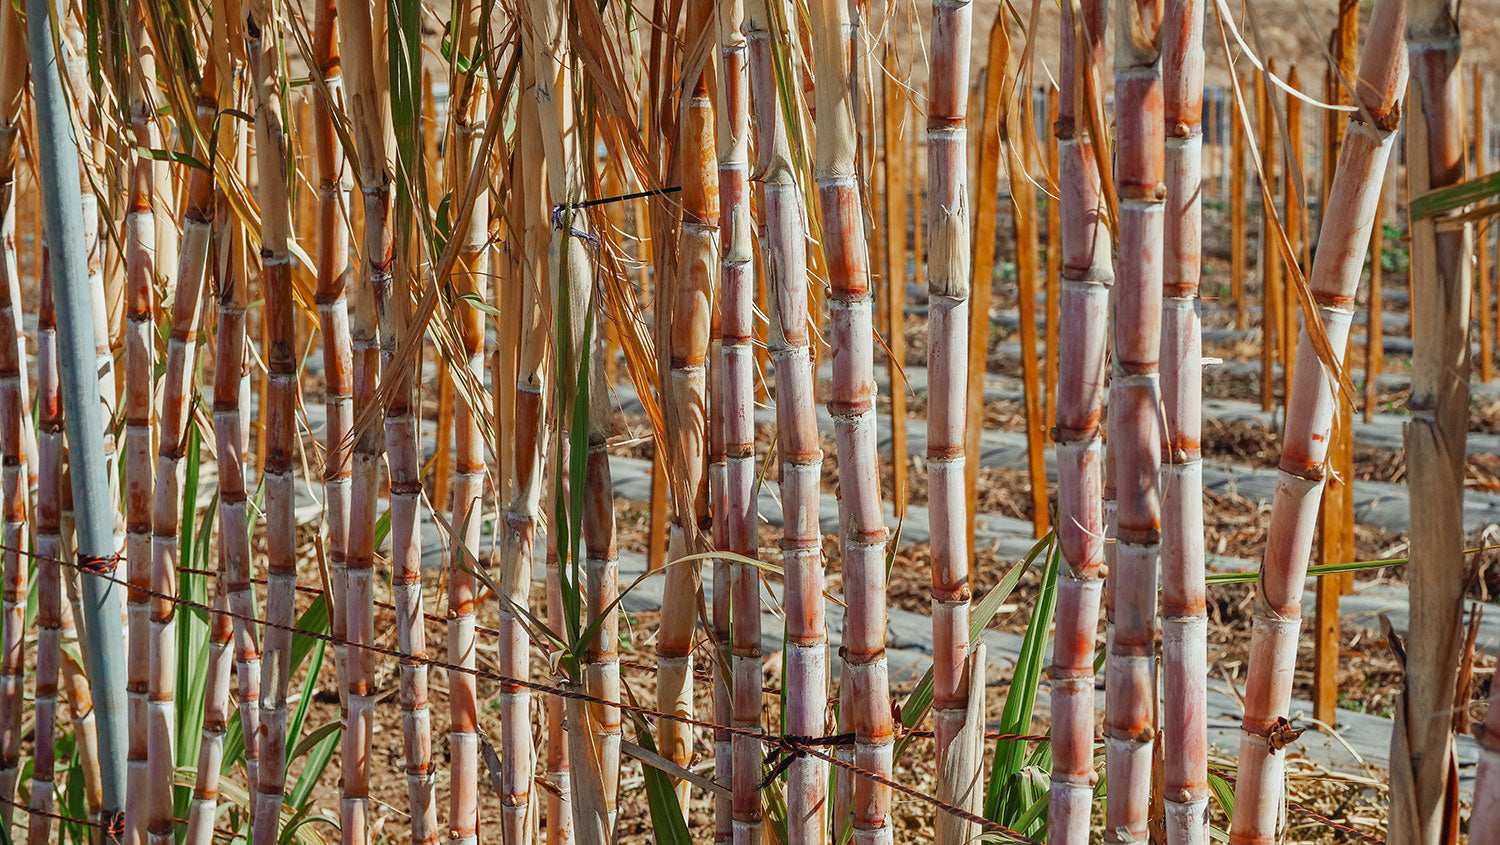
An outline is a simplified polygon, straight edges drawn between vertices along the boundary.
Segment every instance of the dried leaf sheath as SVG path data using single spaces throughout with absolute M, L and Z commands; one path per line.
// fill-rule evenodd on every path
M 1055 429 L 1058 476 L 1058 539 L 1065 568 L 1059 580 L 1052 676 L 1053 762 L 1049 803 L 1049 832 L 1057 845 L 1083 845 L 1089 841 L 1094 782 L 1095 684 L 1094 666 L 1104 566 L 1103 462 L 1100 425 L 1104 387 L 1109 288 L 1113 281 L 1110 233 L 1105 224 L 1105 206 L 1095 144 L 1108 142 L 1090 135 L 1091 114 L 1100 110 L 1098 79 L 1103 65 L 1106 6 L 1103 0 L 1064 3 L 1057 135 L 1060 231 L 1059 336 L 1069 339 L 1058 346 L 1058 384 Z
M 718 138 L 721 218 L 720 360 L 714 417 L 722 432 L 725 465 L 720 548 L 745 558 L 757 557 L 755 484 L 756 466 L 753 417 L 756 362 L 753 344 L 754 291 L 755 281 L 750 191 L 749 52 L 744 34 L 744 0 L 729 0 L 719 8 L 720 61 Z M 739 559 L 729 563 L 729 584 L 715 590 L 730 590 L 731 622 L 732 725 L 743 730 L 761 729 L 761 688 L 760 591 L 759 572 Z M 761 809 L 757 788 L 763 752 L 760 743 L 749 737 L 736 735 L 730 744 L 732 834 L 736 843 L 754 845 L 760 841 Z
M 751 85 L 759 159 L 755 172 L 763 182 L 765 231 L 762 238 L 770 311 L 769 351 L 774 365 L 778 450 L 781 456 L 781 491 L 784 516 L 781 546 L 786 590 L 786 675 L 783 680 L 786 732 L 798 735 L 824 734 L 828 679 L 825 611 L 823 597 L 824 565 L 818 516 L 822 459 L 816 423 L 806 268 L 807 213 L 794 170 L 774 52 L 787 42 L 771 29 L 782 15 L 773 15 L 769 4 L 778 0 L 749 0 L 744 29 L 749 42 Z M 790 764 L 786 781 L 787 835 L 790 845 L 826 842 L 827 765 L 804 755 Z
M 1335 384 L 1323 366 L 1305 320 L 1299 338 L 1293 395 L 1288 403 L 1284 440 L 1266 550 L 1255 605 L 1231 840 L 1234 845 L 1258 845 L 1273 841 L 1281 825 L 1286 751 L 1269 741 L 1277 719 L 1288 714 L 1301 618 L 1301 598 L 1314 532 L 1335 405 Z M 1397 99 L 1405 88 L 1406 58 L 1399 41 L 1405 18 L 1404 0 L 1381 0 L 1375 7 L 1354 97 L 1362 109 L 1350 116 L 1319 237 L 1319 248 L 1308 281 L 1308 292 L 1337 364 L 1342 364 L 1358 283 L 1398 120 Z M 1237 96 L 1236 108 L 1244 109 L 1243 97 Z
M 818 145 L 814 174 L 818 187 L 828 268 L 833 379 L 828 410 L 834 419 L 840 478 L 840 534 L 846 611 L 843 638 L 843 670 L 839 714 L 852 725 L 855 733 L 854 765 L 889 778 L 893 761 L 894 734 L 885 651 L 886 529 L 882 512 L 875 407 L 873 299 L 870 283 L 870 267 L 855 159 L 857 141 L 851 56 L 854 46 L 848 4 L 842 0 L 819 0 L 812 7 L 814 59 L 820 84 L 817 88 Z M 890 789 L 868 778 L 855 777 L 852 784 L 853 839 L 854 843 L 891 842 Z M 836 836 L 849 820 L 835 817 Z
M 1201 431 L 1202 371 L 1202 333 L 1198 310 L 1202 222 L 1203 4 L 1198 0 L 1166 0 L 1161 44 L 1165 130 L 1165 211 L 1161 361 L 1161 388 L 1164 410 L 1161 537 L 1163 701 L 1161 728 L 1164 741 L 1165 819 L 1169 845 L 1207 845 L 1209 788 L 1207 778 L 1207 617 L 1205 592 Z
M 1406 644 L 1403 690 L 1396 706 L 1391 751 L 1391 816 L 1387 839 L 1393 845 L 1438 843 L 1459 824 L 1452 708 L 1464 649 L 1463 602 L 1471 571 L 1464 552 L 1465 453 L 1470 409 L 1471 344 L 1470 335 L 1473 225 L 1429 217 L 1411 220 L 1411 331 L 1413 342 L 1410 411 L 1404 439 L 1410 489 L 1411 541 L 1415 563 L 1408 579 L 1412 625 Z M 1412 83 L 1407 93 L 1406 155 L 1408 190 L 1414 197 L 1464 181 L 1467 141 L 1458 4 L 1445 0 L 1411 0 L 1406 40 Z

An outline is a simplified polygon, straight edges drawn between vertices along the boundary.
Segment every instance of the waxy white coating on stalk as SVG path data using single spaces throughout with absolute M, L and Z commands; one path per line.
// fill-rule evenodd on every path
M 757 478 L 753 413 L 756 363 L 753 345 L 755 282 L 749 160 L 749 51 L 744 32 L 744 0 L 727 0 L 718 10 L 720 48 L 718 140 L 721 210 L 720 360 L 715 371 L 720 381 L 713 416 L 722 433 L 725 462 L 724 491 L 716 513 L 723 529 L 719 548 L 748 560 L 758 557 L 755 485 Z M 759 571 L 738 558 L 728 564 L 731 620 L 732 725 L 744 731 L 761 730 L 762 680 Z M 761 743 L 748 735 L 735 735 L 730 742 L 732 841 L 737 845 L 757 845 L 761 840 L 761 804 L 758 790 L 763 754 Z
M 1111 565 L 1111 608 L 1106 678 L 1105 742 L 1107 787 L 1104 841 L 1108 843 L 1146 843 L 1148 835 L 1154 743 L 1158 724 L 1156 692 L 1157 574 L 1160 534 L 1161 435 L 1158 418 L 1161 396 L 1158 371 L 1163 287 L 1165 136 L 1161 59 L 1158 44 L 1162 10 L 1158 3 L 1118 0 L 1115 57 L 1116 144 L 1115 181 L 1120 203 L 1114 294 L 1113 378 L 1111 384 L 1109 421 L 1117 497 L 1115 560 Z
M 822 213 L 829 278 L 830 339 L 833 352 L 833 385 L 829 400 L 841 473 L 839 492 L 843 580 L 846 605 L 839 715 L 855 732 L 854 765 L 890 778 L 895 740 L 885 653 L 886 531 L 882 510 L 876 437 L 873 310 L 868 253 L 855 164 L 856 134 L 851 53 L 854 47 L 848 5 L 844 0 L 817 0 L 812 7 L 813 43 L 817 77 L 817 157 L 814 169 Z M 856 777 L 851 784 L 850 818 L 835 816 L 833 836 L 852 823 L 854 843 L 873 845 L 891 842 L 890 789 L 866 777 Z
M 755 110 L 759 163 L 755 171 L 764 185 L 765 227 L 763 238 L 768 295 L 771 302 L 769 348 L 775 371 L 778 450 L 782 458 L 780 479 L 783 505 L 782 553 L 787 616 L 786 673 L 783 683 L 787 734 L 815 736 L 824 734 L 828 680 L 826 627 L 823 596 L 824 566 L 818 517 L 822 458 L 816 426 L 814 387 L 810 351 L 806 255 L 807 217 L 801 187 L 796 181 L 772 52 L 772 0 L 750 0 L 743 29 L 749 41 L 752 106 Z M 802 755 L 789 765 L 786 784 L 788 845 L 827 842 L 827 763 Z
M 971 692 L 976 683 L 982 692 L 983 664 L 972 660 L 969 633 L 971 596 L 964 448 L 967 400 L 970 263 L 970 226 L 966 178 L 967 107 L 973 5 L 967 0 L 938 0 L 933 4 L 931 76 L 929 80 L 927 134 L 927 194 L 929 338 L 929 387 L 927 460 L 931 538 L 935 737 L 939 800 L 967 808 L 976 807 L 984 789 L 978 749 L 983 729 L 982 708 L 975 719 Z M 938 820 L 936 839 L 942 845 L 968 841 L 975 831 L 972 824 L 943 814 Z
M 1232 845 L 1271 845 L 1283 831 L 1286 750 L 1270 741 L 1278 719 L 1288 716 L 1301 618 L 1301 600 L 1316 524 L 1332 422 L 1337 403 L 1336 388 L 1304 324 L 1299 337 L 1292 394 L 1288 403 L 1278 481 L 1273 500 L 1270 529 L 1256 597 L 1246 687 L 1234 815 L 1229 836 Z M 1320 246 L 1307 282 L 1336 364 L 1341 365 L 1361 273 L 1398 120 L 1397 99 L 1405 89 L 1407 62 L 1399 41 L 1405 18 L 1405 0 L 1380 0 L 1375 7 L 1356 85 L 1355 100 L 1362 107 L 1349 118 L 1318 241 Z
M 1165 823 L 1168 845 L 1205 845 L 1209 842 L 1207 759 L 1207 619 L 1205 591 L 1201 439 L 1202 343 L 1197 301 L 1201 267 L 1202 114 L 1203 96 L 1203 3 L 1199 0 L 1166 0 L 1161 39 L 1165 140 L 1165 212 L 1161 362 L 1161 388 L 1164 409 L 1161 536 L 1163 703 L 1161 718 L 1164 752 Z
M 1101 177 L 1090 127 L 1090 114 L 1101 109 L 1098 75 L 1103 63 L 1106 5 L 1103 0 L 1084 0 L 1077 5 L 1063 4 L 1060 86 L 1057 123 L 1060 244 L 1059 336 L 1068 339 L 1057 349 L 1058 381 L 1054 438 L 1058 471 L 1058 540 L 1064 565 L 1059 577 L 1052 668 L 1052 759 L 1048 833 L 1057 845 L 1084 845 L 1089 842 L 1094 787 L 1095 685 L 1094 666 L 1104 567 L 1103 458 L 1100 440 L 1100 424 L 1105 378 L 1109 288 L 1113 280 L 1110 234 L 1106 226 Z

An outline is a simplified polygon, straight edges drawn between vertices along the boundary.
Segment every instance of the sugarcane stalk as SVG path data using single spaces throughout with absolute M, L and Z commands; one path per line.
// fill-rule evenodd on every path
M 833 349 L 833 381 L 829 401 L 841 474 L 839 490 L 841 559 L 846 604 L 840 708 L 855 732 L 854 765 L 889 778 L 893 763 L 894 732 L 885 653 L 886 603 L 886 528 L 882 512 L 875 406 L 873 299 L 871 294 L 869 258 L 855 157 L 857 140 L 850 56 L 855 44 L 847 3 L 842 0 L 819 0 L 812 9 L 813 43 L 817 77 L 817 157 L 813 174 L 817 181 L 828 266 L 831 345 Z M 835 818 L 837 829 L 852 821 L 854 843 L 891 842 L 891 790 L 869 778 L 857 777 L 852 782 L 852 819 Z
M 218 468 L 220 577 L 215 598 L 216 613 L 210 617 L 210 648 L 198 766 L 185 841 L 189 845 L 208 845 L 214 838 L 225 736 L 230 718 L 229 667 L 232 662 L 237 678 L 238 705 L 248 783 L 258 785 L 261 666 L 257 628 L 246 620 L 256 618 L 256 602 L 252 585 L 245 456 L 248 450 L 248 364 L 245 353 L 245 317 L 247 280 L 245 229 L 233 212 L 221 187 L 215 193 L 213 240 L 217 245 L 213 266 L 217 293 L 217 324 L 214 366 L 213 419 Z M 220 154 L 229 156 L 229 171 L 244 176 L 247 140 L 243 133 L 228 136 L 220 126 Z M 232 38 L 226 21 L 219 15 L 213 33 L 216 54 L 222 49 L 227 67 Z M 219 102 L 235 103 L 238 87 L 220 73 Z
M 20 107 L 26 79 L 25 51 L 18 17 L 8 8 L 0 25 L 0 36 L 8 56 L 0 62 L 0 171 L 0 297 L 0 460 L 4 460 L 0 473 L 0 518 L 3 522 L 3 595 L 0 599 L 4 635 L 0 647 L 0 798 L 8 800 L 15 794 L 21 750 L 25 678 L 25 622 L 28 591 L 27 532 L 28 488 L 23 431 L 29 428 L 25 387 L 22 381 L 24 366 L 23 332 L 20 325 L 19 272 L 15 257 L 15 164 L 18 153 Z M 0 818 L 7 826 L 16 809 L 9 802 L 0 806 Z M 53 709 L 55 713 L 55 666 L 52 671 Z
M 1287 717 L 1295 667 L 1305 573 L 1311 550 L 1335 406 L 1336 376 L 1322 365 L 1309 326 L 1314 316 L 1308 315 L 1299 338 L 1296 384 L 1287 409 L 1284 440 L 1268 538 L 1256 596 L 1241 735 L 1239 776 L 1230 841 L 1236 845 L 1258 845 L 1274 841 L 1283 824 L 1286 751 L 1276 720 Z M 1306 293 L 1326 340 L 1327 363 L 1341 367 L 1369 233 L 1376 220 L 1381 184 L 1399 120 L 1398 98 L 1406 85 L 1406 57 L 1398 42 L 1406 14 L 1403 0 L 1381 0 L 1373 10 L 1369 39 L 1363 52 L 1354 98 L 1360 109 L 1350 115 Z M 1236 88 L 1236 108 L 1245 107 Z
M 1452 709 L 1464 647 L 1463 603 L 1470 570 L 1464 551 L 1464 482 L 1472 365 L 1470 344 L 1472 224 L 1430 217 L 1410 220 L 1413 341 L 1411 419 L 1403 432 L 1410 489 L 1412 548 L 1422 555 L 1409 577 L 1412 623 L 1405 646 L 1405 671 L 1395 713 L 1391 747 L 1392 805 L 1387 840 L 1395 845 L 1434 845 L 1450 837 L 1459 824 Z M 1443 0 L 1411 2 L 1406 31 L 1412 85 L 1407 96 L 1406 152 L 1408 188 L 1415 197 L 1465 180 L 1466 128 L 1457 5 Z
M 55 732 L 58 686 L 62 656 L 61 560 L 65 560 L 61 529 L 64 446 L 64 421 L 59 386 L 55 312 L 52 294 L 44 280 L 39 295 L 37 360 L 38 380 L 38 457 L 40 465 L 34 515 L 36 564 L 38 582 L 36 691 L 35 696 L 35 749 L 27 842 L 42 845 L 51 839 L 51 819 L 48 814 L 54 809 Z M 14 210 L 13 194 L 7 207 Z
M 704 471 L 708 434 L 707 382 L 714 280 L 719 270 L 719 193 L 714 115 L 708 88 L 707 66 L 687 86 L 689 101 L 682 109 L 675 149 L 683 185 L 675 275 L 666 284 L 657 318 L 663 322 L 658 336 L 665 340 L 662 356 L 666 463 L 671 503 L 668 557 L 669 561 L 703 550 L 709 538 L 702 532 L 708 527 L 708 489 Z M 674 564 L 664 575 L 662 620 L 657 642 L 658 708 L 685 716 L 692 716 L 693 637 L 699 588 L 699 563 Z M 681 767 L 691 763 L 692 730 L 685 724 L 663 720 L 658 724 L 658 751 Z M 689 4 L 686 25 L 689 32 L 699 31 L 711 21 L 712 5 L 702 0 Z M 686 808 L 687 782 L 677 782 L 680 798 Z
M 1143 843 L 1148 840 L 1154 741 L 1159 722 L 1156 703 L 1157 569 L 1161 538 L 1161 433 L 1157 419 L 1161 396 L 1158 366 L 1161 341 L 1165 180 L 1165 133 L 1162 68 L 1159 41 L 1163 7 L 1157 3 L 1136 4 L 1127 0 L 1117 5 L 1115 68 L 1116 136 L 1116 190 L 1119 197 L 1119 253 L 1116 260 L 1115 311 L 1109 421 L 1110 448 L 1115 460 L 1117 494 L 1116 561 L 1111 567 L 1113 607 L 1105 676 L 1110 705 L 1105 720 L 1107 803 L 1104 842 Z
M 519 616 L 530 607 L 531 575 L 549 437 L 547 423 L 552 412 L 548 399 L 547 333 L 548 321 L 540 292 L 546 281 L 546 252 L 549 239 L 549 219 L 546 212 L 545 152 L 542 147 L 534 96 L 523 95 L 519 106 L 518 177 L 511 217 L 519 222 L 521 272 L 514 278 L 513 286 L 519 289 L 513 414 L 511 494 L 502 514 L 499 628 L 499 665 L 502 673 L 513 678 L 529 678 L 529 636 Z M 506 845 L 530 844 L 534 822 L 531 789 L 536 760 L 530 714 L 531 692 L 525 687 L 500 684 L 502 838 Z M 522 60 L 523 90 L 529 92 L 536 77 L 531 51 L 524 51 Z
M 123 235 L 126 273 L 125 385 L 126 577 L 133 589 L 129 592 L 129 660 L 127 665 L 130 718 L 129 768 L 130 783 L 148 783 L 147 693 L 150 677 L 150 609 L 145 593 L 137 590 L 150 587 L 152 562 L 152 509 L 154 478 L 152 443 L 155 419 L 155 328 L 153 318 L 158 258 L 154 195 L 163 165 L 137 153 L 132 161 Z M 144 33 L 143 12 L 138 10 L 129 16 L 136 53 L 131 69 L 130 107 L 131 133 L 136 146 L 154 149 L 162 147 L 151 94 L 155 83 L 155 55 Z M 137 845 L 146 841 L 148 802 L 132 801 L 125 808 L 127 842 Z
M 246 310 L 248 297 L 247 234 L 221 189 L 217 192 L 213 239 L 216 245 L 214 266 L 217 296 L 217 321 L 214 362 L 213 419 L 217 464 L 219 501 L 219 546 L 227 592 L 227 605 L 233 614 L 235 671 L 247 780 L 252 785 L 258 783 L 261 670 L 259 628 L 246 620 L 257 618 L 256 599 L 251 577 L 252 563 L 247 485 L 250 424 L 250 364 L 246 352 Z M 221 122 L 220 151 L 230 158 L 229 169 L 243 178 L 247 168 L 247 138 L 244 132 L 229 136 Z M 237 103 L 238 94 L 220 75 L 222 105 Z M 219 36 L 227 54 L 232 36 L 226 31 Z
M 53 250 L 51 281 L 58 320 L 58 366 L 66 415 L 65 427 L 71 448 L 71 488 L 77 508 L 78 553 L 91 559 L 110 560 L 115 551 L 112 513 L 93 339 L 93 300 L 87 285 L 88 271 L 81 217 L 78 156 L 51 31 L 57 11 L 36 4 L 27 16 L 27 38 L 34 84 L 38 145 L 38 168 L 46 238 Z M 102 824 L 117 825 L 125 805 L 126 752 L 125 746 L 124 653 L 117 631 L 123 607 L 119 588 L 90 571 L 81 578 L 86 629 L 93 640 L 85 651 L 99 712 L 98 726 Z M 16 17 L 7 14 L 6 25 L 14 24 Z
M 1047 176 L 1054 181 L 1045 198 L 1046 212 L 1046 264 L 1044 280 L 1046 305 L 1045 332 L 1046 356 L 1044 360 L 1046 392 L 1043 416 L 1044 428 L 1049 432 L 1056 425 L 1057 409 L 1060 280 L 1061 276 L 1060 191 L 1055 181 L 1059 178 L 1059 150 L 1055 135 L 1046 146 L 1046 158 Z M 1058 119 L 1058 89 L 1049 85 L 1046 89 L 1046 126 L 1053 127 Z
M 733 843 L 733 733 L 727 728 L 733 724 L 733 664 L 731 562 L 726 558 L 714 558 L 713 563 L 713 585 L 711 616 L 715 659 L 713 675 L 713 721 L 718 725 L 713 734 L 715 781 L 729 788 L 714 796 L 714 845 Z M 707 419 L 707 477 L 713 548 L 722 550 L 728 547 L 728 458 L 726 448 L 725 391 L 722 313 L 723 303 L 723 256 L 730 245 L 725 242 L 727 228 L 732 227 L 726 203 L 721 203 L 719 219 L 720 287 L 714 292 L 709 340 L 706 381 L 709 413 Z M 728 192 L 735 190 L 734 174 L 725 174 L 722 155 L 719 162 L 718 186 L 721 198 L 728 200 Z M 716 143 L 733 143 L 726 126 L 717 131 Z M 722 85 L 724 91 L 743 79 Z M 724 65 L 721 38 L 721 73 Z
M 731 595 L 731 625 L 732 725 L 743 730 L 761 729 L 762 669 L 759 572 L 745 561 L 757 558 L 755 431 L 753 417 L 755 391 L 754 309 L 755 281 L 750 186 L 750 103 L 749 50 L 744 30 L 745 0 L 729 0 L 720 7 L 719 34 L 720 49 L 718 142 L 721 219 L 720 363 L 715 418 L 722 430 L 725 470 L 719 548 L 738 556 L 729 563 L 728 585 L 715 581 L 715 594 L 727 588 Z M 763 752 L 759 741 L 739 733 L 730 742 L 732 840 L 740 845 L 759 844 L 762 815 L 758 784 Z
M 1058 489 L 1058 541 L 1065 568 L 1059 579 L 1052 675 L 1053 758 L 1049 804 L 1049 832 L 1058 845 L 1080 845 L 1089 841 L 1094 780 L 1093 747 L 1095 714 L 1094 665 L 1104 568 L 1103 456 L 1100 436 L 1110 289 L 1113 282 L 1111 247 L 1095 144 L 1107 141 L 1091 136 L 1091 114 L 1100 110 L 1098 79 L 1103 63 L 1106 7 L 1100 0 L 1064 4 L 1057 121 L 1060 257 L 1058 333 L 1069 341 L 1058 346 L 1058 393 L 1053 440 L 1057 443 Z
M 351 483 L 351 433 L 353 426 L 353 366 L 348 299 L 348 290 L 354 271 L 349 252 L 349 174 L 343 146 L 334 126 L 335 112 L 343 108 L 343 75 L 336 35 L 338 12 L 336 0 L 320 0 L 315 9 L 313 32 L 313 59 L 321 74 L 327 95 L 313 97 L 313 138 L 317 185 L 316 231 L 317 235 L 316 295 L 323 349 L 326 427 L 323 483 L 330 589 L 339 600 L 347 595 L 347 568 Z M 335 637 L 334 656 L 341 708 L 346 714 L 347 672 L 347 616 L 342 604 L 330 608 L 330 633 Z
M 585 547 L 584 582 L 585 625 L 599 625 L 597 633 L 585 648 L 580 668 L 585 693 L 607 702 L 618 702 L 621 695 L 618 611 L 615 605 L 618 594 L 618 555 L 612 485 L 607 446 L 609 399 L 604 363 L 597 353 L 593 359 L 594 381 L 590 393 L 593 404 L 586 475 L 582 530 Z M 592 751 L 597 759 L 606 830 L 614 830 L 617 822 L 622 725 L 619 708 L 591 701 L 586 709 L 587 731 L 573 731 L 574 749 L 584 733 L 591 737 Z M 577 829 L 584 829 L 583 820 L 574 819 Z M 604 343 L 596 346 L 596 353 L 606 347 Z
M 340 49 L 346 71 L 345 97 L 357 154 L 357 183 L 363 198 L 363 227 L 358 251 L 364 261 L 357 275 L 351 334 L 353 401 L 361 406 L 374 403 L 381 371 L 380 328 L 376 315 L 376 299 L 389 295 L 392 253 L 391 202 L 392 185 L 389 147 L 390 117 L 381 77 L 385 49 L 383 28 L 377 33 L 370 4 L 355 0 L 337 2 Z M 360 646 L 374 643 L 374 548 L 383 432 L 371 423 L 348 434 L 352 440 L 350 510 L 346 559 L 345 632 L 350 642 L 346 663 L 347 723 L 342 744 L 343 782 L 341 820 L 343 843 L 366 843 L 370 836 L 370 766 L 376 687 L 373 654 Z
M 1209 840 L 1207 760 L 1207 625 L 1202 474 L 1202 329 L 1198 309 L 1202 254 L 1204 7 L 1198 0 L 1166 0 L 1161 43 L 1165 139 L 1165 195 L 1162 274 L 1163 292 L 1160 353 L 1162 398 L 1164 409 L 1161 540 L 1163 701 L 1161 726 L 1164 742 L 1165 824 L 1169 845 L 1206 845 Z
M 1473 808 L 1468 821 L 1471 845 L 1494 845 L 1500 841 L 1500 708 L 1497 704 L 1497 694 L 1500 690 L 1492 688 L 1489 704 L 1484 723 L 1476 735 L 1479 758 L 1475 776 Z
M 972 7 L 969 0 L 936 0 L 933 7 L 932 68 L 928 89 L 927 152 L 928 195 L 927 199 L 929 339 L 928 371 L 929 383 L 927 463 L 931 528 L 931 571 L 933 622 L 935 740 L 939 798 L 951 804 L 972 808 L 984 791 L 978 751 L 983 729 L 982 718 L 971 719 L 971 688 L 983 686 L 971 673 L 985 670 L 971 655 L 969 628 L 971 598 L 967 508 L 964 496 L 966 380 L 969 368 L 968 332 L 971 255 L 966 170 L 966 116 Z M 939 818 L 935 840 L 942 845 L 970 840 L 974 832 L 971 824 L 947 815 Z
M 463 370 L 450 375 L 453 382 L 465 381 L 464 390 L 449 389 L 463 398 L 453 403 L 452 479 L 451 494 L 452 565 L 448 575 L 448 660 L 467 669 L 476 666 L 475 597 L 485 472 L 485 448 L 479 421 L 484 409 L 472 406 L 483 394 L 484 314 L 477 302 L 458 305 L 458 333 L 464 355 Z M 477 844 L 479 832 L 478 781 L 479 752 L 477 684 L 473 674 L 448 673 L 450 722 L 449 739 L 451 772 L 449 842 Z M 479 155 L 486 88 L 456 75 L 450 84 L 450 115 L 452 123 L 448 153 L 448 185 L 455 195 L 484 164 Z M 460 296 L 483 302 L 490 262 L 488 235 L 489 210 L 488 193 L 482 190 L 475 197 L 452 282 Z M 479 36 L 480 4 L 467 2 L 454 20 L 455 48 L 473 56 Z M 439 472 L 438 484 L 446 479 Z
M 775 371 L 778 450 L 782 457 L 780 478 L 784 516 L 781 546 L 786 588 L 786 676 L 783 682 L 787 734 L 818 735 L 825 731 L 826 690 L 828 685 L 826 624 L 823 595 L 824 567 L 818 516 L 822 459 L 814 409 L 814 375 L 811 365 L 806 256 L 806 214 L 802 192 L 793 170 L 790 143 L 780 100 L 772 41 L 775 22 L 791 20 L 781 8 L 773 12 L 770 0 L 750 0 L 743 27 L 749 43 L 751 90 L 760 159 L 754 173 L 760 176 L 764 188 L 766 276 L 771 307 L 769 348 Z M 786 787 L 788 843 L 826 842 L 827 767 L 822 761 L 803 756 L 789 766 Z M 961 473 L 956 494 L 963 495 Z M 964 542 L 961 528 L 957 543 Z
M 177 648 L 176 609 L 171 599 L 177 592 L 177 573 L 182 512 L 181 477 L 191 420 L 190 409 L 202 310 L 205 270 L 214 212 L 213 175 L 203 168 L 194 168 L 189 178 L 167 351 L 161 386 L 163 398 L 157 435 L 158 447 L 152 514 L 152 560 L 149 585 L 156 594 L 150 601 L 150 656 L 148 696 L 148 842 L 172 843 L 175 836 L 175 816 L 172 797 L 175 769 Z M 212 64 L 203 78 L 195 117 L 204 133 L 211 130 L 217 109 L 214 73 Z

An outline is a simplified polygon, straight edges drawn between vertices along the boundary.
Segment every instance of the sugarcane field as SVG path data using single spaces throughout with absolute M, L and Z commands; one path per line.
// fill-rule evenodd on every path
M 1500 0 L 9 0 L 0 19 L 0 843 L 666 845 L 1086 845 L 1500 845 Z

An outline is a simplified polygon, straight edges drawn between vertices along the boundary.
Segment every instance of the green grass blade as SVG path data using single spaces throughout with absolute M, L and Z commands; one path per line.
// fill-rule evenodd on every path
M 1058 546 L 1054 541 L 1048 554 L 1048 560 L 1034 610 L 1027 628 L 1002 715 L 1000 730 L 1007 733 L 1027 733 L 1033 717 L 1037 688 L 1043 672 L 1047 645 L 1055 604 L 1060 555 Z M 999 741 L 995 751 L 985 803 L 985 817 L 1006 825 L 1024 810 L 1025 796 L 1016 790 L 1027 743 L 1018 741 Z

